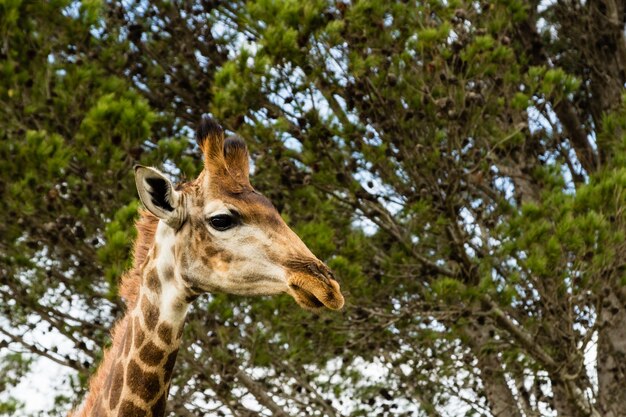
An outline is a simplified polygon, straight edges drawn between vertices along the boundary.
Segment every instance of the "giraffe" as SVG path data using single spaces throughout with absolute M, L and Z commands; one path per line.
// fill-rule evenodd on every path
M 236 136 L 225 139 L 222 127 L 211 118 L 204 117 L 197 130 L 196 139 L 203 154 L 204 168 L 195 180 L 175 187 L 166 176 L 155 168 L 135 166 L 135 178 L 139 197 L 145 207 L 136 225 L 138 233 L 134 246 L 133 266 L 121 279 L 120 294 L 127 304 L 126 313 L 112 329 L 112 344 L 90 382 L 89 391 L 83 404 L 70 417 L 98 416 L 135 417 L 143 416 L 160 417 L 164 415 L 169 386 L 189 305 L 202 293 L 219 292 L 246 295 L 267 295 L 288 292 L 302 308 L 313 310 L 326 308 L 337 310 L 343 307 L 344 299 L 339 286 L 328 267 L 318 259 L 286 224 L 271 203 L 254 189 L 249 182 L 249 156 L 245 142 Z

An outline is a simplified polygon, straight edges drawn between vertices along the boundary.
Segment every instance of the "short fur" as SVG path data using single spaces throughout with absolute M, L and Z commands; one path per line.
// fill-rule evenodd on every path
M 249 180 L 249 156 L 246 144 L 240 137 L 232 136 L 226 139 L 224 143 L 224 155 L 228 172 L 236 181 L 245 185 L 250 185 Z
M 222 127 L 213 118 L 206 116 L 202 118 L 202 119 L 196 131 L 196 140 L 203 153 L 206 162 L 208 160 L 223 159 L 224 139 L 224 133 Z
M 197 130 L 197 141 L 204 155 L 205 170 L 194 181 L 179 185 L 175 195 L 183 201 L 192 201 L 179 207 L 188 207 L 193 215 L 188 218 L 190 227 L 177 229 L 181 234 L 178 238 L 186 242 L 194 241 L 193 254 L 182 250 L 180 265 L 183 270 L 180 277 L 181 283 L 194 284 L 194 279 L 207 286 L 197 286 L 201 291 L 210 291 L 213 287 L 238 294 L 276 294 L 287 290 L 303 308 L 318 310 L 324 306 L 336 310 L 342 308 L 344 301 L 339 286 L 326 266 L 321 263 L 291 229 L 285 223 L 269 201 L 253 189 L 248 178 L 248 153 L 244 142 L 237 138 L 224 139 L 223 129 L 213 120 L 205 117 Z M 124 349 L 132 353 L 132 346 L 140 350 L 138 356 L 130 360 L 126 372 L 134 373 L 132 364 L 141 362 L 145 366 L 161 362 L 166 352 L 151 348 L 158 339 L 171 341 L 175 328 L 157 328 L 160 311 L 146 296 L 142 296 L 141 309 L 142 319 L 135 317 L 131 327 L 130 314 L 116 323 L 112 332 L 112 347 L 105 351 L 103 361 L 90 382 L 90 393 L 82 407 L 70 416 L 108 415 L 118 405 L 118 415 L 138 415 L 140 411 L 131 396 L 124 397 L 125 390 L 118 394 L 119 384 L 127 384 L 131 394 L 138 394 L 143 401 L 142 408 L 149 406 L 147 398 L 160 398 L 150 411 L 162 417 L 168 388 L 153 378 L 156 365 L 133 380 L 143 380 L 147 385 L 131 383 L 113 367 Z M 154 214 L 142 210 L 136 224 L 138 235 L 134 243 L 133 266 L 122 278 L 119 291 L 130 313 L 137 305 L 145 271 L 146 287 L 155 295 L 161 287 L 159 283 L 152 281 L 146 267 L 163 248 L 155 246 L 155 235 L 160 217 L 170 228 L 168 213 L 163 213 L 152 204 L 147 204 Z M 220 241 L 224 253 L 215 250 L 203 213 L 207 199 L 220 200 L 212 202 L 236 207 L 250 234 L 247 241 L 229 239 L 227 234 Z M 250 256 L 235 264 L 241 277 L 230 277 L 230 286 L 221 284 L 242 245 L 252 248 Z M 182 321 L 176 337 L 176 350 L 170 353 L 160 372 L 164 372 L 164 381 L 169 381 L 174 364 L 182 327 Z M 143 347 L 144 337 L 140 323 L 148 330 L 159 329 L 148 337 L 155 338 Z M 152 170 L 161 177 L 161 173 L 151 168 L 137 167 L 135 179 L 143 181 L 146 173 L 138 170 Z M 192 269 L 188 258 L 203 260 Z M 171 232 L 162 239 L 172 247 Z M 172 272 L 163 274 L 174 278 L 173 265 L 168 265 Z M 134 326 L 133 341 L 123 339 L 129 336 Z M 187 295 L 187 302 L 192 301 L 198 294 Z M 109 398 L 106 409 L 100 399 Z M 173 262 L 166 254 L 161 260 Z M 194 275 L 182 275 L 192 271 Z M 187 288 L 195 291 L 192 285 Z
M 147 260 L 148 254 L 154 243 L 154 237 L 159 219 L 146 210 L 140 210 L 140 218 L 136 221 L 137 237 L 134 243 L 132 268 L 122 277 L 119 292 L 125 303 L 128 311 L 132 310 L 136 305 L 142 278 L 141 274 L 144 264 Z M 121 351 L 125 332 L 127 327 L 127 316 L 116 323 L 111 332 L 112 346 L 105 350 L 103 359 L 97 371 L 92 377 L 89 384 L 89 394 L 81 409 L 70 413 L 69 417 L 75 417 L 91 415 L 96 399 L 95 393 L 99 393 L 106 381 L 108 375 L 116 357 L 116 352 Z
M 148 258 L 148 254 L 154 243 L 154 237 L 159 220 L 158 218 L 148 211 L 143 209 L 139 211 L 141 217 L 136 221 L 137 237 L 134 243 L 133 254 L 133 266 L 122 278 L 119 293 L 121 297 L 125 300 L 127 306 L 127 310 L 132 310 L 136 304 L 142 277 L 141 276 L 144 264 Z

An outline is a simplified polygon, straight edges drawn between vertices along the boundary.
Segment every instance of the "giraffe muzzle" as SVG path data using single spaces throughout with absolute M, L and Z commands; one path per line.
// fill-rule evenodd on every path
M 317 311 L 325 307 L 334 310 L 338 310 L 342 308 L 344 304 L 344 298 L 341 292 L 340 287 L 331 270 L 325 264 L 314 262 L 316 263 L 309 263 L 292 271 L 288 279 L 289 288 L 289 292 L 299 305 L 306 309 Z

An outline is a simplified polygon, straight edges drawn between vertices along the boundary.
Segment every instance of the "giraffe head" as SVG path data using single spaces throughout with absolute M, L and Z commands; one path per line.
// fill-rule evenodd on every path
M 154 168 L 139 166 L 135 168 L 136 182 L 140 198 L 148 210 L 160 219 L 174 248 L 170 262 L 174 269 L 174 275 L 193 295 L 205 292 L 219 292 L 246 295 L 266 295 L 287 292 L 305 309 L 316 310 L 326 307 L 335 310 L 343 307 L 344 301 L 338 284 L 329 268 L 317 258 L 287 225 L 269 200 L 254 190 L 249 181 L 249 156 L 246 145 L 241 139 L 232 137 L 225 140 L 222 128 L 212 119 L 204 118 L 197 131 L 197 140 L 204 157 L 204 169 L 196 179 L 175 188 L 163 174 Z

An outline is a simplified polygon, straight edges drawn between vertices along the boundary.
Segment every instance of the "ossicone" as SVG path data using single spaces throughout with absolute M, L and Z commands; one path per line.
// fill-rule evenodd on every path
M 224 148 L 224 155 L 229 172 L 235 179 L 237 181 L 244 184 L 249 185 L 249 155 L 246 144 L 243 139 L 236 136 L 232 136 L 225 139 Z
M 209 116 L 205 115 L 202 118 L 196 130 L 196 140 L 205 158 L 205 162 L 209 162 L 214 159 L 222 157 L 224 146 L 224 132 L 222 127 L 216 120 Z

